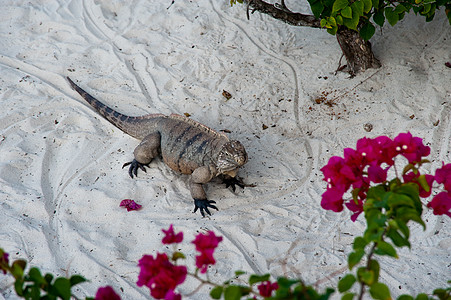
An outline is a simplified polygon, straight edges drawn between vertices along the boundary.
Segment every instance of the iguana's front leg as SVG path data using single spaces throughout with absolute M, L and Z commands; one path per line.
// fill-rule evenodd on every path
M 148 165 L 152 160 L 152 159 L 159 155 L 160 147 L 160 133 L 156 132 L 146 136 L 141 142 L 134 150 L 134 160 L 130 162 L 125 163 L 122 168 L 128 165 L 130 165 L 129 169 L 129 173 L 130 177 L 137 176 L 138 169 L 140 169 L 145 172 L 146 172 L 145 166 L 149 166 Z
M 204 211 L 211 215 L 211 214 L 208 208 L 212 208 L 218 210 L 218 209 L 214 204 L 217 202 L 210 200 L 208 200 L 204 189 L 202 185 L 210 181 L 214 177 L 209 167 L 203 166 L 194 170 L 192 174 L 190 180 L 190 189 L 191 195 L 194 200 L 195 208 L 194 213 L 199 209 L 202 216 L 205 217 Z

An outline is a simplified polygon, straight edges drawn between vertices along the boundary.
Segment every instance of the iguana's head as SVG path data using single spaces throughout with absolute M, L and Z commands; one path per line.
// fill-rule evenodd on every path
M 234 171 L 246 163 L 248 159 L 248 157 L 244 147 L 239 141 L 230 141 L 224 144 L 219 154 L 217 165 L 219 173 L 223 174 L 227 174 L 233 177 L 236 175 Z

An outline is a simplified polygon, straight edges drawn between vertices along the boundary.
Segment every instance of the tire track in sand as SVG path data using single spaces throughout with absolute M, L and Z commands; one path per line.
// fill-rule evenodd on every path
M 258 197 L 267 199 L 282 196 L 288 193 L 291 193 L 303 186 L 312 173 L 313 167 L 315 164 L 316 159 L 313 155 L 312 147 L 305 133 L 310 131 L 307 123 L 302 123 L 300 119 L 299 100 L 300 102 L 300 85 L 298 77 L 299 77 L 295 67 L 296 63 L 288 58 L 279 55 L 266 47 L 249 33 L 242 21 L 230 18 L 224 14 L 220 13 L 220 10 L 216 8 L 212 0 L 210 0 L 210 4 L 213 10 L 221 20 L 225 20 L 232 24 L 244 34 L 252 44 L 268 56 L 285 64 L 291 71 L 294 88 L 293 107 L 293 112 L 296 125 L 299 129 L 301 145 L 305 147 L 308 156 L 313 159 L 306 159 L 305 175 L 295 183 L 279 192 L 274 192 L 271 194 L 261 195 Z

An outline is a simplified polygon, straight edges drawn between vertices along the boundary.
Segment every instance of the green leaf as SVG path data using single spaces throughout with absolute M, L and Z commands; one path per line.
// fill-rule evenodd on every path
M 425 191 L 428 192 L 430 191 L 430 187 L 426 180 L 426 176 L 424 175 L 420 175 L 416 180 Z
M 324 9 L 324 5 L 320 2 L 322 1 L 318 1 L 311 4 L 310 2 L 310 6 L 313 13 L 316 18 L 319 19 Z
M 415 299 L 418 300 L 427 300 L 430 298 L 426 295 L 428 294 L 420 293 L 420 295 L 419 293 Z
M 265 274 L 263 275 L 251 275 L 249 279 L 249 285 L 252 285 L 256 283 L 267 281 L 270 279 L 270 274 Z
M 353 250 L 363 250 L 366 246 L 368 244 L 364 238 L 362 237 L 357 237 L 354 239 L 353 246 Z
M 438 288 L 440 289 L 436 289 L 433 291 L 433 295 L 437 296 L 440 299 L 449 299 L 451 296 L 451 288 L 448 288 L 449 291 L 445 290 L 446 289 Z M 413 299 L 414 298 L 410 299 L 413 300 Z
M 236 286 L 227 286 L 224 292 L 224 299 L 227 300 L 239 300 L 241 297 L 241 291 L 240 287 Z
M 251 291 L 252 290 L 248 287 L 244 286 L 238 286 L 232 285 L 227 287 L 226 287 L 224 291 L 224 299 L 227 300 L 237 300 L 241 299 L 242 296 L 244 296 L 248 295 Z
M 376 253 L 380 255 L 386 255 L 391 257 L 398 258 L 398 256 L 394 247 L 390 244 L 386 242 L 382 241 L 381 241 L 377 243 Z
M 406 294 L 400 296 L 396 299 L 399 300 L 412 300 L 415 299 L 411 296 L 409 295 L 404 295 Z
M 356 281 L 356 280 L 355 276 L 351 274 L 348 274 L 342 278 L 338 283 L 338 289 L 340 293 L 342 293 L 348 291 L 353 285 Z
M 362 258 L 365 253 L 364 250 L 357 250 L 357 251 L 350 253 L 348 257 L 348 265 L 350 270 L 361 261 Z
M 390 208 L 394 208 L 400 206 L 406 206 L 408 207 L 415 208 L 415 204 L 413 199 L 406 195 L 402 194 L 395 193 L 391 191 L 387 200 L 387 204 Z
M 71 287 L 76 285 L 87 281 L 85 278 L 79 275 L 74 275 L 70 277 L 70 283 Z
M 17 260 L 13 262 L 11 266 L 11 272 L 14 277 L 17 281 L 18 278 L 23 278 L 24 274 L 24 269 L 26 268 L 26 264 L 27 264 L 25 260 Z
M 357 269 L 357 274 L 359 281 L 364 283 L 369 286 L 376 282 L 376 277 L 374 271 L 370 270 L 368 270 L 364 267 L 361 267 Z
M 398 218 L 401 220 L 406 222 L 410 220 L 414 221 L 422 225 L 424 230 L 426 229 L 426 226 L 424 222 L 421 218 L 421 215 L 414 209 L 406 207 L 401 207 L 396 210 L 397 219 Z
M 360 36 L 366 41 L 367 41 L 374 35 L 375 31 L 375 27 L 369 22 L 367 23 L 365 23 L 360 30 Z
M 184 254 L 181 252 L 177 251 L 173 253 L 172 257 L 172 261 L 177 261 L 179 259 L 184 259 L 186 258 Z
M 23 279 L 19 278 L 15 280 L 14 287 L 17 295 L 19 296 L 23 296 L 24 290 L 23 286 L 24 282 Z
M 381 27 L 384 25 L 385 19 L 383 10 L 379 10 L 373 15 L 373 19 L 375 23 Z
M 355 295 L 354 293 L 347 293 L 343 295 L 341 299 L 342 300 L 352 300 Z
M 220 299 L 222 295 L 223 291 L 223 287 L 221 286 L 216 286 L 218 287 L 214 287 L 210 292 L 210 294 L 211 298 L 216 299 Z
M 344 19 L 345 18 L 351 19 L 352 17 L 352 10 L 350 6 L 346 6 L 345 8 L 341 10 L 341 15 Z
M 391 300 L 390 292 L 388 288 L 385 284 L 377 282 L 370 286 L 369 292 L 374 299 L 383 300 Z
M 357 13 L 353 11 L 352 14 L 352 19 L 348 19 L 344 18 L 343 21 L 344 25 L 350 29 L 357 30 L 357 27 L 359 23 L 360 17 Z
M 347 0 L 336 0 L 333 5 L 332 10 L 332 15 L 336 14 L 336 13 L 349 5 L 349 1 Z
M 30 280 L 36 283 L 40 284 L 45 283 L 45 280 L 41 274 L 39 269 L 35 267 L 34 267 L 30 269 L 28 276 Z
M 70 300 L 71 294 L 71 286 L 70 282 L 67 278 L 63 278 L 61 277 L 56 279 L 54 284 L 53 287 L 54 287 L 56 291 L 58 296 L 59 296 L 64 300 Z
M 398 22 L 399 18 L 398 14 L 394 12 L 394 10 L 390 7 L 386 7 L 384 11 L 385 11 L 385 16 L 390 25 L 393 26 Z
M 341 15 L 337 15 L 335 19 L 336 19 L 337 26 L 338 25 L 343 25 L 343 17 Z
M 246 274 L 246 272 L 241 270 L 237 270 L 236 272 L 235 270 L 235 276 L 238 277 L 242 275 Z
M 280 287 L 289 289 L 293 285 L 299 282 L 299 280 L 288 279 L 288 278 L 283 277 L 279 277 L 277 280 L 277 282 L 279 286 Z
M 364 8 L 364 3 L 361 1 L 355 1 L 355 2 L 351 4 L 352 11 L 354 11 L 360 16 L 358 17 L 363 16 Z
M 49 273 L 47 273 L 44 277 L 45 281 L 49 284 L 51 284 L 51 283 L 53 279 L 53 275 Z
M 399 233 L 396 229 L 390 228 L 387 232 L 387 238 L 388 236 L 397 247 L 401 247 L 406 246 L 410 248 L 410 244 L 408 240 Z
M 329 34 L 334 35 L 335 35 L 338 30 L 338 26 L 330 28 L 328 28 L 327 31 Z
M 363 11 L 364 9 L 364 13 L 366 13 L 366 14 L 370 12 L 372 8 L 372 1 L 370 0 L 363 0 L 364 7 Z
M 337 23 L 335 18 L 333 17 L 329 17 L 327 20 L 328 24 L 326 25 L 327 31 L 330 34 L 335 35 L 338 29 Z
M 369 264 L 368 266 L 371 271 L 373 271 L 374 275 L 374 279 L 376 283 L 377 282 L 379 278 L 380 268 L 380 266 L 377 260 L 372 259 Z

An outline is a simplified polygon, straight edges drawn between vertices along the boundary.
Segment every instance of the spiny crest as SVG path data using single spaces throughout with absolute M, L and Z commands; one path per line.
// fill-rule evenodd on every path
M 196 121 L 184 116 L 176 114 L 172 114 L 168 117 L 170 118 L 180 120 L 189 124 L 196 127 L 201 129 L 218 137 L 222 137 L 227 139 L 228 141 L 228 137 L 226 134 L 219 132 L 216 131 Z

